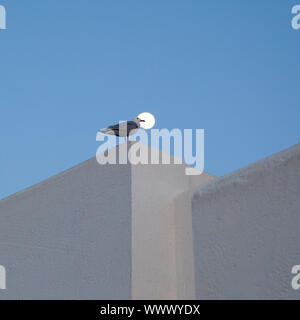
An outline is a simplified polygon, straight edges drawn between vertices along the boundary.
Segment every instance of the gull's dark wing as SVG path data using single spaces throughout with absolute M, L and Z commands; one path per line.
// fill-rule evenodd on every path
M 122 124 L 126 125 L 125 124 L 124 122 L 120 124 L 120 123 L 118 124 L 109 126 L 108 129 L 110 129 L 114 131 L 115 135 L 120 136 L 127 136 L 129 135 L 131 130 L 138 129 L 138 125 L 133 121 L 128 121 L 126 122 L 127 126 L 127 132 L 122 132 Z
M 128 136 L 134 133 L 133 129 L 134 130 L 135 130 L 139 128 L 139 126 L 133 121 L 128 121 L 127 124 L 127 136 Z
M 128 121 L 127 123 L 127 127 L 129 131 L 135 129 L 139 128 L 138 127 L 138 125 L 133 121 Z
M 108 126 L 107 130 L 108 129 L 111 129 L 117 137 L 118 135 L 119 137 L 119 124 L 115 124 L 117 125 L 112 125 Z
M 109 129 L 115 130 L 119 130 L 119 124 L 114 125 L 108 126 Z
M 133 121 L 127 121 L 127 128 L 129 131 L 135 129 L 139 128 L 138 127 L 138 125 Z M 117 125 L 112 125 L 108 127 L 109 129 L 116 130 L 120 130 L 120 124 L 115 124 Z

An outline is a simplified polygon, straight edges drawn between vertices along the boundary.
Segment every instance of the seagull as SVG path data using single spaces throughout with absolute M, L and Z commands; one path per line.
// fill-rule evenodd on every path
M 140 127 L 140 123 L 146 121 L 137 117 L 130 121 L 128 121 L 122 122 L 118 124 L 109 126 L 105 129 L 102 129 L 98 131 L 104 134 L 111 135 L 115 135 L 121 137 L 128 137 L 129 135 L 133 135 Z

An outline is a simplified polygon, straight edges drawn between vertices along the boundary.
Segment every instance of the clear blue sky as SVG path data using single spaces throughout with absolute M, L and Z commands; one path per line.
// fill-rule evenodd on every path
M 97 129 L 121 120 L 130 119 L 144 111 L 152 112 L 157 118 L 156 128 L 205 128 L 205 170 L 219 176 L 223 175 L 299 142 L 300 132 L 300 32 L 291 28 L 291 8 L 300 1 L 276 0 L 255 0 L 249 1 L 227 0 L 91 0 L 87 1 L 53 0 L 0 0 L 7 10 L 7 30 L 0 30 L 0 106 L 1 110 L 0 199 L 94 156 L 98 145 L 95 139 Z

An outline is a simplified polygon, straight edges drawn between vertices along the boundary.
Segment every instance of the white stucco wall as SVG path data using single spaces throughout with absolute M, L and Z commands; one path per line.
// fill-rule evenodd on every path
M 0 299 L 131 299 L 131 169 L 129 165 L 112 165 L 100 166 L 94 158 L 69 170 L 8 198 L 0 201 L 0 264 L 6 268 L 7 290 L 0 290 Z
M 195 177 L 190 177 L 190 188 L 184 192 L 177 195 L 174 200 L 175 226 L 175 246 L 176 250 L 175 255 L 177 292 L 176 299 L 196 299 L 195 284 L 194 255 L 192 216 L 192 198 L 194 194 L 196 186 L 202 186 L 218 179 L 217 177 L 204 173 L 203 173 L 200 179 Z
M 138 165 L 132 166 L 132 273 L 133 299 L 173 299 L 194 297 L 193 289 L 194 285 L 181 271 L 180 266 L 191 263 L 193 257 L 189 256 L 190 261 L 182 261 L 186 257 L 180 254 L 182 250 L 186 250 L 186 254 L 191 248 L 191 242 L 181 238 L 182 230 L 191 234 L 192 227 L 189 223 L 191 218 L 191 210 L 184 212 L 174 200 L 177 196 L 192 189 L 196 185 L 204 184 L 216 178 L 204 172 L 198 176 L 185 176 L 186 165 L 171 164 L 167 165 Z M 179 285 L 179 281 L 183 282 L 187 289 L 184 293 Z
M 0 265 L 5 266 L 7 274 L 7 290 L 0 290 L 0 299 L 167 299 L 195 297 L 194 283 L 184 277 L 192 270 L 186 267 L 181 271 L 186 262 L 181 259 L 188 257 L 191 259 L 188 266 L 193 262 L 191 242 L 192 238 L 187 241 L 184 232 L 191 234 L 191 211 L 187 212 L 176 206 L 175 197 L 190 190 L 195 186 L 209 181 L 214 177 L 205 173 L 199 176 L 185 176 L 185 165 L 100 165 L 93 158 L 71 169 L 10 197 L 0 201 Z M 179 282 L 187 289 L 182 292 Z M 185 250 L 185 254 L 181 255 L 180 250 Z
M 194 196 L 192 204 L 192 213 L 194 244 L 196 298 L 201 299 L 300 299 L 300 290 L 296 291 L 291 288 L 292 276 L 291 267 L 300 263 L 300 144 L 293 147 L 226 176 L 204 187 L 198 189 Z
M 185 165 L 99 165 L 94 158 L 26 190 L 0 201 L 0 263 L 6 270 L 6 290 L 0 290 L 0 299 L 195 299 L 230 299 L 253 298 L 257 299 L 300 298 L 300 291 L 293 290 L 291 286 L 293 265 L 300 264 L 299 236 L 300 230 L 300 144 L 219 179 L 206 173 L 199 176 L 185 176 Z

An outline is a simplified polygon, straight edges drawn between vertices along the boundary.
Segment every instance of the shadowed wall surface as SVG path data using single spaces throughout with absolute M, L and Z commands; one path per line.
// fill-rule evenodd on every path
M 196 299 L 300 299 L 299 291 L 292 290 L 291 281 L 294 276 L 290 273 L 293 266 L 300 263 L 299 239 L 300 235 L 300 144 L 295 146 L 228 175 L 200 189 L 195 193 L 192 204 L 193 229 L 194 237 Z
M 6 267 L 7 277 L 7 290 L 0 290 L 0 299 L 131 299 L 131 169 L 129 165 L 99 165 L 94 158 L 22 192 L 0 201 L 0 264 Z

